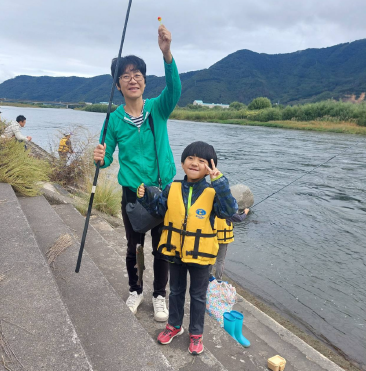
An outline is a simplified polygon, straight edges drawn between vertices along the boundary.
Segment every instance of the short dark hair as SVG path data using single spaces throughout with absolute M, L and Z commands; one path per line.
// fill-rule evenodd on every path
M 201 141 L 197 141 L 190 144 L 185 148 L 181 156 L 181 163 L 184 163 L 185 159 L 189 156 L 196 156 L 204 159 L 208 161 L 208 165 L 211 169 L 211 159 L 213 159 L 216 167 L 217 165 L 217 156 L 213 146 L 207 143 Z
M 134 66 L 133 67 L 133 71 L 139 71 L 143 75 L 146 85 L 146 64 L 143 59 L 140 58 L 134 55 L 130 55 L 128 56 L 122 57 L 118 65 L 117 78 L 121 76 L 126 70 L 126 68 L 130 65 Z M 114 79 L 114 75 L 116 68 L 117 62 L 117 58 L 113 58 L 112 60 L 111 67 L 111 74 Z M 120 87 L 118 78 L 117 81 L 117 85 Z
M 22 122 L 26 120 L 26 117 L 22 115 L 19 115 L 16 119 L 16 121 L 19 122 L 17 123 Z

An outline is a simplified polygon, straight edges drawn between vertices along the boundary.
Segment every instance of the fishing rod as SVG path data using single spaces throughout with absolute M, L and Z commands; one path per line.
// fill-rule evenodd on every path
M 110 115 L 113 98 L 118 76 L 117 77 L 117 73 L 121 57 L 125 36 L 128 21 L 132 0 L 129 0 L 122 36 L 121 42 L 118 55 L 116 66 L 114 71 L 113 82 L 109 102 L 107 111 L 101 143 L 99 144 L 104 145 Z M 75 272 L 78 273 L 80 269 L 81 261 L 85 243 L 91 212 L 97 183 L 100 167 L 100 159 L 96 165 L 96 169 L 91 192 L 87 214 L 81 242 Z
M 306 175 L 310 173 L 319 167 L 330 161 L 334 158 L 338 156 L 348 150 L 351 147 L 347 147 L 346 149 L 339 153 L 333 156 L 326 161 L 318 165 L 309 171 L 306 172 L 302 175 L 283 187 L 276 191 L 271 194 L 252 206 L 251 209 L 258 205 L 262 202 L 271 197 L 285 188 L 289 186 Z

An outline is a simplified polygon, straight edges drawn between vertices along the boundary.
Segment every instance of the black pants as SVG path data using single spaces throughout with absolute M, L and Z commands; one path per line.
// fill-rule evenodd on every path
M 125 187 L 123 187 L 122 203 L 122 215 L 125 228 L 127 243 L 126 264 L 129 280 L 130 292 L 137 291 L 138 294 L 141 294 L 143 290 L 143 282 L 141 286 L 137 285 L 138 276 L 137 275 L 137 269 L 135 268 L 136 262 L 136 248 L 137 244 L 144 245 L 145 238 L 145 234 L 139 233 L 134 231 L 127 215 L 126 208 L 127 203 L 132 202 L 136 202 L 136 193 Z M 162 223 L 151 230 L 152 242 L 152 253 L 154 256 L 153 269 L 154 273 L 153 290 L 154 288 L 153 295 L 155 298 L 159 295 L 166 297 L 166 287 L 168 280 L 169 263 L 165 260 L 163 255 L 157 251 L 157 250 L 161 235 L 161 231 Z
M 190 277 L 190 286 L 189 290 L 191 299 L 190 306 L 190 316 L 189 333 L 193 335 L 203 335 L 204 320 L 206 305 L 206 295 L 209 282 L 209 265 L 200 267 L 184 264 L 169 263 L 170 275 L 169 315 L 168 322 L 171 326 L 181 326 L 183 321 L 185 297 L 187 284 L 187 271 L 189 271 Z

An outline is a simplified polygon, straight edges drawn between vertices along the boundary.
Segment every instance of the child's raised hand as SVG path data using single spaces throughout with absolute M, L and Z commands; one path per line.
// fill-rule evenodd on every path
M 250 209 L 249 208 L 245 208 L 244 211 L 245 214 L 247 215 L 249 213 Z
M 142 198 L 144 196 L 145 192 L 145 187 L 143 182 L 138 188 L 137 193 L 139 198 Z
M 221 173 L 216 167 L 214 162 L 212 158 L 211 160 L 211 169 L 206 163 L 205 165 L 207 169 L 211 179 L 212 180 L 218 177 Z

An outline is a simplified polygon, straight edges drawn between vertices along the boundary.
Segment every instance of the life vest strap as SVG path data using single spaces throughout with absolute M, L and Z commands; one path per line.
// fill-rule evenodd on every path
M 218 255 L 216 255 L 200 252 L 199 253 L 198 251 L 197 256 L 200 256 L 210 258 L 214 258 Z M 189 251 L 185 253 L 187 254 L 185 255 L 194 255 L 194 251 Z
M 195 236 L 194 247 L 193 251 L 186 252 L 186 255 L 192 255 L 193 259 L 197 259 L 199 255 L 200 256 L 210 257 L 213 258 L 217 256 L 211 254 L 199 252 L 199 246 L 200 238 L 208 234 L 202 234 L 201 232 L 202 230 L 201 229 L 197 229 L 196 233 L 192 234 Z M 215 234 L 213 234 L 213 237 L 217 235 Z
M 168 231 L 167 239 L 167 243 L 163 244 L 158 247 L 158 251 L 161 252 L 163 248 L 166 248 L 169 253 L 177 248 L 173 245 L 171 243 L 172 232 L 176 232 L 182 236 L 190 236 L 195 237 L 194 246 L 193 251 L 186 252 L 186 255 L 192 255 L 193 258 L 196 259 L 200 256 L 210 258 L 214 258 L 217 256 L 212 254 L 204 253 L 199 251 L 199 243 L 201 237 L 209 238 L 213 238 L 218 234 L 214 233 L 210 234 L 205 233 L 201 233 L 202 229 L 199 229 L 195 232 L 191 232 L 173 227 L 173 223 L 170 221 L 168 226 L 163 225 L 163 229 Z M 178 253 L 176 250 L 176 256 Z
M 219 238 L 216 240 L 221 241 L 228 241 L 234 238 L 233 232 L 232 228 L 231 230 L 229 230 L 225 228 L 226 229 L 221 230 L 217 230 L 217 233 L 221 233 L 220 232 L 224 234 L 224 238 Z M 228 236 L 228 234 L 233 234 L 230 236 Z
M 167 241 L 169 244 L 171 237 L 171 232 L 175 232 L 181 235 L 187 236 L 191 236 L 193 237 L 197 236 L 198 231 L 202 231 L 201 230 L 197 230 L 197 232 L 192 232 L 181 229 L 180 229 L 173 227 L 171 222 L 169 222 L 169 226 L 163 226 L 163 230 L 168 230 L 168 236 Z M 205 234 L 199 233 L 200 237 L 204 237 L 211 238 L 216 236 L 216 233 L 209 234 Z M 169 238 L 170 236 L 170 240 Z
M 166 229 L 168 230 L 167 241 L 166 243 L 159 246 L 157 251 L 161 253 L 163 248 L 166 248 L 168 252 L 171 252 L 171 250 L 175 250 L 176 248 L 176 246 L 172 245 L 171 242 L 173 227 L 173 223 L 171 222 L 169 222 L 169 226 L 164 229 Z M 179 255 L 177 251 L 175 253 Z

